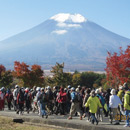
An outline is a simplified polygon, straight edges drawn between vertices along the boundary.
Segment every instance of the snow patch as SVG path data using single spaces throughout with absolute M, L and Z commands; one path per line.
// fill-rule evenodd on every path
M 61 35 L 67 33 L 67 30 L 56 30 L 51 33 L 55 33 Z
M 75 23 L 80 23 L 88 21 L 84 18 L 86 17 L 81 16 L 83 15 L 77 14 L 72 15 L 68 13 L 61 13 L 59 14 L 58 14 L 50 18 L 50 19 L 54 20 L 58 22 L 62 22 L 69 21 Z
M 74 27 L 81 27 L 81 25 L 79 24 L 68 24 L 60 22 L 56 25 L 59 27 L 69 27 L 67 28 Z

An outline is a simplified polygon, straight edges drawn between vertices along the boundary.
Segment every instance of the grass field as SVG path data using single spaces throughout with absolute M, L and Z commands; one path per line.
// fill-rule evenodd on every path
M 13 118 L 5 117 L 0 116 L 0 130 L 55 130 L 57 129 L 47 127 L 45 126 L 46 127 L 41 127 L 37 126 L 29 125 L 23 123 L 23 124 L 18 123 L 14 123 L 12 119 Z

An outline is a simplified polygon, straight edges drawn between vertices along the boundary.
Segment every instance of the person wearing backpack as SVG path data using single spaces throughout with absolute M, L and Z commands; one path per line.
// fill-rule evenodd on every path
M 36 92 L 37 90 L 36 99 L 36 100 L 38 108 L 38 115 L 41 116 L 41 112 L 40 101 L 41 92 L 41 88 L 39 87 L 37 87 Z
M 80 116 L 80 120 L 82 120 L 82 112 L 80 108 L 80 102 L 79 104 L 80 100 L 80 95 L 76 92 L 74 87 L 72 87 L 71 90 L 71 104 L 70 115 L 68 119 L 70 119 L 68 120 L 72 119 L 73 113 L 74 115 L 77 111 L 79 115 Z
M 71 105 L 71 86 L 69 84 L 67 87 L 67 92 L 66 90 L 67 96 L 67 104 L 66 102 L 67 106 L 67 113 L 71 112 L 70 111 Z
M 32 97 L 31 92 L 30 94 L 28 87 L 27 89 L 26 87 L 24 96 L 25 98 L 25 104 L 27 113 L 29 114 L 29 110 L 31 109 L 31 103 Z
M 17 101 L 18 107 L 17 114 L 22 115 L 24 110 L 24 103 L 25 99 L 23 90 L 21 89 L 23 88 L 20 88 L 17 96 Z
M 105 103 L 105 99 L 104 98 L 101 94 L 99 90 L 100 89 L 96 89 L 95 94 L 96 92 L 96 95 L 99 99 L 101 104 L 103 107 L 103 108 L 98 108 L 97 112 L 96 113 L 96 118 L 102 122 L 103 120 L 103 112 L 104 110 L 104 114 L 106 112 L 105 109 L 103 109 L 104 107 Z
M 6 93 L 5 98 L 7 100 L 8 106 L 8 110 L 11 110 L 11 103 L 13 99 L 13 95 L 11 91 L 10 90 L 9 88 Z
M 90 120 L 90 114 L 88 106 L 86 109 L 85 105 L 87 101 L 90 96 L 91 89 L 89 88 L 87 88 L 85 94 L 83 101 L 84 112 L 83 117 L 84 119 L 87 115 L 87 122 L 91 121 Z
M 13 102 L 14 107 L 14 109 L 16 112 L 18 108 L 17 103 L 17 97 L 19 90 L 19 86 L 17 85 L 15 85 L 15 88 L 13 92 L 13 97 L 14 103 Z
M 45 118 L 48 118 L 48 114 L 46 110 L 46 107 L 48 99 L 47 95 L 44 90 L 44 88 L 41 89 L 40 101 L 40 105 L 42 118 L 44 118 L 45 115 Z
M 53 94 L 52 90 L 50 86 L 48 86 L 47 89 L 46 93 L 48 98 L 47 107 L 48 110 L 50 115 L 53 114 L 53 105 L 54 107 L 53 100 Z
M 60 113 L 61 115 L 65 115 L 66 107 L 67 98 L 67 94 L 68 93 L 64 92 L 64 88 L 62 87 L 61 86 L 60 91 L 58 95 L 58 101 Z

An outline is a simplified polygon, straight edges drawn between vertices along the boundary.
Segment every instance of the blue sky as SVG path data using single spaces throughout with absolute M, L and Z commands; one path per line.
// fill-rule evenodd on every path
M 35 26 L 43 22 L 54 15 L 55 15 L 59 13 L 73 13 L 71 14 L 79 13 L 89 20 L 94 22 L 100 25 L 109 30 L 125 37 L 130 38 L 130 0 L 0 0 L 0 41 L 16 34 L 22 32 Z

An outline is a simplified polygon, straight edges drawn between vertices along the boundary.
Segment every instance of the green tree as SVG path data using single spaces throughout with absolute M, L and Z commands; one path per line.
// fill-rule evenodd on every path
M 2 72 L 1 75 L 0 82 L 0 86 L 9 87 L 10 87 L 12 82 L 13 82 L 13 77 L 11 71 L 7 70 L 9 71 Z
M 72 77 L 72 83 L 74 87 L 76 87 L 81 84 L 81 74 L 79 73 L 74 73 Z
M 93 72 L 82 72 L 81 75 L 81 86 L 84 86 L 92 88 L 94 83 L 98 78 L 98 74 L 97 74 Z
M 54 67 L 52 67 L 51 73 L 53 73 L 52 81 L 51 82 L 57 86 L 63 86 L 64 87 L 68 85 L 69 84 L 71 84 L 72 78 L 72 77 L 71 73 L 67 73 L 63 72 L 64 67 L 64 63 L 61 64 L 57 63 L 56 64 Z

